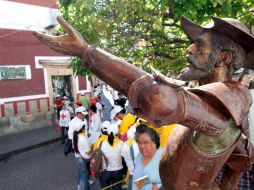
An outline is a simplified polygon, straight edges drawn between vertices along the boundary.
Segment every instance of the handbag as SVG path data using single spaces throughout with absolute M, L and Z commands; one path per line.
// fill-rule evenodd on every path
M 104 159 L 106 163 L 106 167 L 108 163 L 107 159 L 103 153 L 101 149 L 102 144 L 102 140 L 99 145 L 99 148 L 93 151 L 91 155 L 90 162 L 90 169 L 92 176 L 96 177 L 94 178 L 99 178 L 101 174 L 101 173 L 103 170 L 103 159 Z

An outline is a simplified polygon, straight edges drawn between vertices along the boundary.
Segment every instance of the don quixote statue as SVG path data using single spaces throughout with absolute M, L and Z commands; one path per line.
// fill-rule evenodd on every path
M 181 20 L 182 28 L 192 43 L 187 49 L 187 59 L 189 64 L 185 70 L 179 75 L 178 79 L 167 78 L 154 69 L 152 75 L 119 58 L 114 56 L 95 46 L 88 44 L 79 33 L 62 18 L 58 16 L 58 21 L 67 32 L 64 36 L 50 36 L 36 32 L 33 34 L 45 44 L 56 51 L 68 55 L 77 56 L 81 58 L 85 68 L 89 69 L 97 76 L 118 91 L 127 96 L 136 115 L 145 119 L 157 126 L 161 126 L 176 123 L 180 124 L 173 131 L 165 149 L 160 164 L 160 175 L 162 182 L 161 190 L 209 190 L 213 189 L 230 190 L 234 189 L 244 171 L 249 170 L 253 162 L 252 146 L 248 140 L 248 114 L 252 101 L 251 95 L 246 87 L 238 82 L 232 81 L 233 73 L 244 65 L 245 59 L 254 47 L 254 38 L 244 24 L 234 19 L 223 19 L 212 17 L 214 25 L 209 28 L 202 27 L 182 16 Z M 183 82 L 191 80 L 198 80 L 201 85 L 187 90 L 182 87 Z M 215 179 L 224 167 L 221 182 L 217 184 Z

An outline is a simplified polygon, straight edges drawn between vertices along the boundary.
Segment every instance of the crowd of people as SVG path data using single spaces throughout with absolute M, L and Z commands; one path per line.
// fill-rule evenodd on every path
M 105 188 L 109 187 L 114 190 L 122 189 L 123 184 L 127 184 L 127 189 L 156 189 L 160 188 L 159 165 L 160 156 L 170 134 L 175 125 L 163 126 L 157 129 L 147 121 L 129 112 L 127 108 L 128 102 L 127 98 L 117 91 L 112 90 L 112 108 L 109 113 L 110 117 L 108 121 L 103 116 L 105 106 L 101 99 L 101 93 L 100 86 L 96 86 L 92 93 L 86 92 L 81 93 L 78 101 L 74 102 L 74 107 L 71 106 L 71 102 L 64 97 L 57 97 L 55 104 L 59 121 L 62 131 L 62 143 L 71 144 L 78 166 L 78 190 L 89 190 L 91 185 L 95 180 L 90 171 L 90 158 L 93 151 L 100 148 L 106 158 L 103 161 L 103 169 L 99 178 L 101 188 Z M 147 175 L 150 182 L 141 187 L 139 182 Z

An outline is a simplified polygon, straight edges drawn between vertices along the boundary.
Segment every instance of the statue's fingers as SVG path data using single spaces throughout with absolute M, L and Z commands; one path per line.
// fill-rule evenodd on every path
M 38 39 L 44 43 L 48 43 L 52 41 L 55 41 L 56 37 L 55 36 L 51 36 L 35 31 L 33 31 L 33 35 L 35 35 Z
M 63 48 L 62 45 L 63 47 L 62 40 L 63 36 L 61 37 L 56 36 L 52 36 L 46 35 L 42 33 L 34 31 L 33 34 L 43 43 L 56 51 L 61 52 L 61 48 Z
M 83 40 L 83 38 L 78 31 L 77 31 L 63 18 L 59 16 L 58 15 L 57 20 L 59 23 L 66 31 L 69 35 L 77 39 L 82 38 Z

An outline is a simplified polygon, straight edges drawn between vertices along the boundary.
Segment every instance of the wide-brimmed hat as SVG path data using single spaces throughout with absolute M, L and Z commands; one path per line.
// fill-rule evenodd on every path
M 181 25 L 185 33 L 191 41 L 196 41 L 197 39 L 203 32 L 211 30 L 220 34 L 226 36 L 232 40 L 237 43 L 245 50 L 247 54 L 247 58 L 245 62 L 245 66 L 243 67 L 252 69 L 254 68 L 254 64 L 251 64 L 249 60 L 253 58 L 254 58 L 253 56 L 250 57 L 251 54 L 253 54 L 254 46 L 254 36 L 250 35 L 250 30 L 246 27 L 247 26 L 238 20 L 231 18 L 219 18 L 212 16 L 211 17 L 213 21 L 214 22 L 207 25 L 211 27 L 203 27 L 195 23 L 183 16 L 181 18 Z

